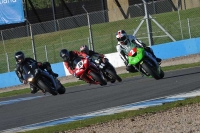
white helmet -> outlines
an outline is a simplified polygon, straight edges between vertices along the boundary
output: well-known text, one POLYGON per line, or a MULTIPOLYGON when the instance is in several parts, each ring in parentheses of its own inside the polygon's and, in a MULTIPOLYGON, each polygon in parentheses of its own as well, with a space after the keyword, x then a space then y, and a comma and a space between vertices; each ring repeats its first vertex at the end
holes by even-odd
POLYGON ((127 39, 128 39, 126 32, 124 30, 120 30, 116 33, 116 37, 119 42, 124 45, 128 44, 127 43, 127 39))
POLYGON ((80 52, 83 52, 87 54, 88 56, 89 52, 89 49, 87 45, 82 45, 80 48, 80 52))

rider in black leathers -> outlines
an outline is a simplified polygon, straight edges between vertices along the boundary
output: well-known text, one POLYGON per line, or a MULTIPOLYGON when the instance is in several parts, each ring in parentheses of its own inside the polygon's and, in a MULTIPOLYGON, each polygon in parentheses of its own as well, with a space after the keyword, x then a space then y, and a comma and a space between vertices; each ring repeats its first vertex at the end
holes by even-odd
POLYGON ((107 60, 108 60, 106 57, 105 59, 103 54, 100 54, 94 51, 90 50, 89 49, 87 45, 82 45, 80 48, 80 52, 83 53, 87 54, 89 57, 94 58, 92 57, 101 58, 102 59, 105 64, 106 59, 107 60))
MULTIPOLYGON (((25 56, 23 52, 21 51, 19 51, 15 53, 16 65, 15 71, 21 83, 25 84, 29 83, 23 78, 23 68, 22 70, 23 65, 28 64, 30 64, 34 62, 37 63, 38 67, 42 69, 43 70, 45 70, 46 69, 48 73, 55 77, 58 77, 58 74, 54 73, 52 70, 51 66, 49 62, 43 62, 45 63, 38 62, 35 60, 31 58, 25 58, 25 56)), ((31 84, 30 85, 31 93, 33 93, 33 94, 37 92, 39 90, 36 87, 31 84)))
MULTIPOLYGON (((105 58, 104 54, 100 54, 94 51, 90 50, 89 49, 87 45, 82 45, 80 48, 80 52, 83 53, 87 54, 93 61, 94 62, 96 62, 92 59, 101 59, 103 63, 107 64, 108 65, 109 65, 108 60, 109 59, 105 58)), ((110 80, 106 78, 108 77, 104 77, 108 80, 110 80)), ((111 82, 114 81, 113 79, 111 82)))

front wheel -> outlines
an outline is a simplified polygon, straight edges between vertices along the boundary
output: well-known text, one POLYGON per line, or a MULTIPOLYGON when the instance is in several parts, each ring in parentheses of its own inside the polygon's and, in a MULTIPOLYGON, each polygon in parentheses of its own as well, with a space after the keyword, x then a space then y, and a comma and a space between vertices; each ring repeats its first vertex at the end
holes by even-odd
POLYGON ((149 63, 143 62, 143 64, 141 65, 144 70, 155 79, 157 80, 160 79, 160 76, 157 71, 156 68, 153 67, 148 64, 149 63))
POLYGON ((56 91, 60 94, 64 94, 66 91, 65 87, 61 84, 61 87, 56 91))
POLYGON ((97 80, 100 84, 101 85, 107 85, 107 82, 103 79, 102 78, 100 75, 95 73, 96 72, 91 71, 90 74, 93 78, 93 80, 94 78, 96 82, 97 80))
POLYGON ((43 78, 42 79, 38 79, 38 81, 37 85, 42 89, 43 89, 48 92, 52 94, 53 95, 57 95, 57 91, 53 88, 52 88, 51 84, 47 79, 43 78))
POLYGON ((118 76, 116 72, 110 70, 106 70, 106 71, 111 77, 113 79, 118 80, 116 81, 121 82, 122 81, 121 77, 118 76))
POLYGON ((160 78, 161 80, 164 76, 165 75, 163 70, 161 68, 160 71, 160 78))

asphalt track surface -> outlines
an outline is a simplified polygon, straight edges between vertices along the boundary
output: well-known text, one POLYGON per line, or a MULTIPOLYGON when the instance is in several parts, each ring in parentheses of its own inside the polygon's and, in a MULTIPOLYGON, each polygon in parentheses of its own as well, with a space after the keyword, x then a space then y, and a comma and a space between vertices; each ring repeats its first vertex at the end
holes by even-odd
POLYGON ((200 89, 200 67, 194 67, 196 68, 183 69, 181 70, 165 72, 165 77, 160 80, 138 76, 130 78, 124 79, 119 84, 118 82, 113 84, 109 83, 104 87, 97 85, 83 85, 74 87, 70 87, 66 89, 66 93, 62 95, 53 96, 49 95, 45 96, 41 93, 24 95, 6 98, 0 98, 0 102, 11 100, 19 98, 23 98, 37 96, 41 96, 43 97, 17 102, 12 104, 0 105, 0 131, 4 130, 18 127, 37 123, 61 118, 95 111, 136 102, 167 96, 200 89))

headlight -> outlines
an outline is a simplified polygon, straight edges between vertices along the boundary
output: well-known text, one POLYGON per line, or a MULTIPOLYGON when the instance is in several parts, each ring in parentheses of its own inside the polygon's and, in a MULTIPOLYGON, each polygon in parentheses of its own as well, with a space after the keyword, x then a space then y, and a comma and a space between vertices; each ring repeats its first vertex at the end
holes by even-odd
POLYGON ((33 81, 33 78, 27 78, 29 79, 26 81, 31 82, 33 81))

